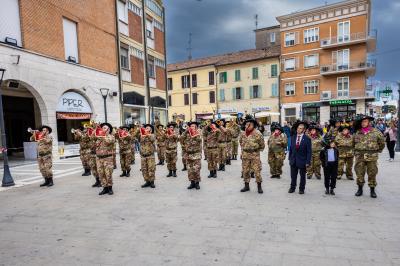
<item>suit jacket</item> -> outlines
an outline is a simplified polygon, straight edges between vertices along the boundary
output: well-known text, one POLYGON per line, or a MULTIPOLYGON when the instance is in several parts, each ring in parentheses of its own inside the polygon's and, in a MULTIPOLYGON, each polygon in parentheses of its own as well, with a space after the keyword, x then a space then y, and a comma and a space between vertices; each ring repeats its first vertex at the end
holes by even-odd
POLYGON ((311 165, 312 149, 311 139, 305 134, 303 134, 299 148, 300 149, 296 149, 297 134, 295 134, 291 136, 291 144, 289 152, 289 161, 291 166, 295 166, 298 168, 306 168, 306 165, 311 165))

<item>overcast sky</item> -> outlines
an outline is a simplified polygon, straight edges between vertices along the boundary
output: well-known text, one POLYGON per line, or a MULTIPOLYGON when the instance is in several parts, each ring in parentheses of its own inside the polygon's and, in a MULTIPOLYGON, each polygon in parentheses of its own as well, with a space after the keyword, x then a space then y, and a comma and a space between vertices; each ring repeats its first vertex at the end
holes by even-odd
MULTIPOLYGON (((233 51, 255 48, 255 21, 254 16, 258 13, 259 28, 278 24, 274 17, 326 4, 324 0, 165 0, 168 63, 183 61, 188 58, 188 45, 189 33, 192 32, 192 51, 193 59, 233 51)), ((378 29, 377 49, 373 57, 377 59, 377 72, 374 79, 393 81, 400 80, 400 28, 399 21, 394 18, 400 15, 400 0, 372 0, 372 29, 378 29)), ((331 0, 326 2, 330 3, 339 2, 331 0)))

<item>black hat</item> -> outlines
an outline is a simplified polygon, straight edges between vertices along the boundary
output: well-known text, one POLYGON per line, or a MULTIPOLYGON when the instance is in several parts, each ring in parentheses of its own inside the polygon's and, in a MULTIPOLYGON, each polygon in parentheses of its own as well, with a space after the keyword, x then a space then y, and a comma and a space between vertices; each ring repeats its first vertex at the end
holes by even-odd
POLYGON ((122 125, 124 126, 120 126, 120 129, 124 129, 128 130, 131 128, 127 125, 122 125))
POLYGON ((281 131, 282 133, 283 131, 283 129, 281 125, 277 122, 273 122, 271 125, 271 132, 276 130, 277 129, 281 131))
POLYGON ((152 134, 154 131, 154 126, 150 124, 144 124, 143 126, 144 128, 149 127, 152 129, 152 134))
POLYGON ((109 128, 110 132, 114 129, 113 128, 111 124, 107 123, 102 123, 101 122, 100 127, 107 126, 109 128))
POLYGON ((192 124, 195 124, 198 128, 199 124, 199 123, 195 121, 191 121, 186 124, 190 127, 192 124))
POLYGON ((156 125, 157 128, 161 127, 164 128, 164 125, 160 124, 156 125))
POLYGON ((52 133, 52 128, 46 125, 42 125, 39 129, 39 131, 42 131, 43 128, 46 128, 49 132, 49 134, 52 133))
POLYGON ((361 122, 366 119, 368 119, 370 121, 374 121, 374 118, 370 116, 363 114, 357 114, 355 118, 354 129, 357 130, 361 128, 361 122))
POLYGON ((245 121, 244 120, 244 125, 248 123, 253 123, 254 127, 257 127, 258 125, 257 121, 250 115, 247 115, 245 121))
POLYGON ((297 120, 293 125, 292 128, 292 132, 296 133, 297 131, 298 126, 302 124, 303 124, 305 129, 308 129, 309 127, 309 126, 308 122, 304 121, 297 120))
POLYGON ((167 124, 168 129, 171 125, 172 126, 175 128, 177 126, 176 122, 171 122, 167 124))

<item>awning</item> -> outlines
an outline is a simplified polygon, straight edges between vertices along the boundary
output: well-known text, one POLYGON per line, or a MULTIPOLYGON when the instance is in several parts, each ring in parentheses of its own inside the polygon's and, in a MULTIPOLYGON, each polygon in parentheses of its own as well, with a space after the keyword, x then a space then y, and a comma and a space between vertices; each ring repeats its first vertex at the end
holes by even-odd
POLYGON ((278 112, 259 112, 255 114, 255 117, 258 118, 265 117, 274 116, 278 116, 281 114, 278 112))
POLYGON ((71 113, 57 112, 57 119, 77 120, 86 120, 91 118, 91 114, 89 113, 71 113))

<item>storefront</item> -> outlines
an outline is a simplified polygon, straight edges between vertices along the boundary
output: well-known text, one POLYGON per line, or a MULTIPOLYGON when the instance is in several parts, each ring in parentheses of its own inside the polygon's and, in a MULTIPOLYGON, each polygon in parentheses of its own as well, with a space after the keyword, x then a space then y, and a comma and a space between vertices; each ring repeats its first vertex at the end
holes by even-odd
POLYGON ((348 99, 349 100, 333 100, 329 102, 330 108, 330 117, 331 119, 339 117, 344 118, 351 118, 355 116, 357 108, 356 107, 356 100, 352 100, 348 99))
POLYGON ((304 103, 302 104, 302 108, 303 120, 309 121, 311 122, 315 122, 319 123, 320 121, 320 111, 321 103, 319 102, 315 103, 304 103))

